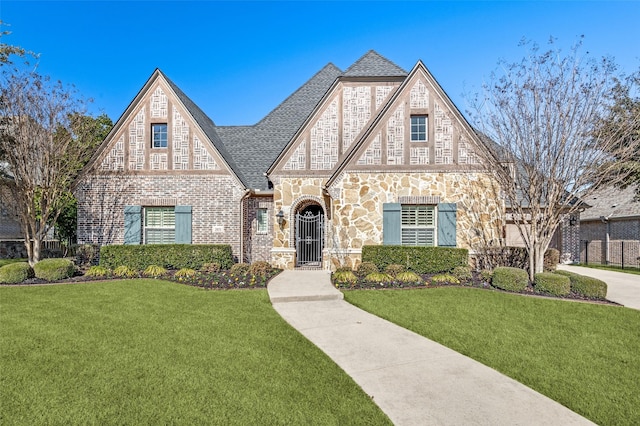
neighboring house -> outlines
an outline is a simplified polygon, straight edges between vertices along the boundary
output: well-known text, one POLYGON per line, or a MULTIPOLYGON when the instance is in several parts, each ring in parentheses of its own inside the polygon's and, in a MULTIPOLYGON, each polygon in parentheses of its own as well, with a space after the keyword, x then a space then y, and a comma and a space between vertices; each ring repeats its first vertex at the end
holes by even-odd
POLYGON ((591 207, 581 214, 580 221, 580 247, 581 251, 580 260, 585 262, 621 265, 640 265, 640 201, 636 201, 635 187, 623 189, 612 187, 607 187, 599 190, 585 200, 591 207))
POLYGON ((504 239, 505 207, 491 173, 480 161, 485 146, 420 60, 410 72, 406 71, 371 50, 345 71, 329 63, 257 124, 250 126, 218 126, 158 69, 154 72, 115 125, 81 175, 74 190, 78 198, 78 243, 114 244, 197 243, 229 243, 238 261, 266 260, 283 269, 304 266, 330 268, 359 263, 363 245, 396 244, 461 247, 475 251, 504 239))

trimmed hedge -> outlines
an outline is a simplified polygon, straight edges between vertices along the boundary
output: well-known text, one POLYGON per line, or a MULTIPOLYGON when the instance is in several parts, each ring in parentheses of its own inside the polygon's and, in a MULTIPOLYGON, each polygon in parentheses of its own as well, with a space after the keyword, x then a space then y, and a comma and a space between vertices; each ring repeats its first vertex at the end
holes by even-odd
POLYGON ((37 278, 49 281, 53 281, 65 279, 73 276, 75 269, 74 263, 68 259, 60 258, 52 259, 45 259, 38 262, 33 267, 35 275, 37 278))
POLYGON ((362 262, 372 262, 382 271, 386 270, 387 266, 393 264, 403 265, 408 270, 421 274, 428 274, 449 272, 458 266, 468 266, 468 250, 459 248, 434 247, 398 246, 386 245, 378 246, 363 246, 362 251, 362 262))
POLYGON ((141 271, 152 265, 157 265, 169 269, 180 269, 184 268, 199 269, 206 263, 218 263, 224 269, 229 269, 234 263, 230 245, 157 244, 159 245, 118 245, 102 246, 100 252, 100 265, 112 269, 124 265, 136 270, 141 271))
POLYGON ((568 277, 570 280, 571 291, 578 294, 588 297, 598 298, 602 299, 606 298, 608 288, 606 283, 604 281, 591 277, 586 276, 563 270, 558 270, 554 273, 568 277))
POLYGON ((538 273, 534 275, 534 288, 537 292, 541 292, 557 296, 562 296, 570 294, 570 281, 569 277, 549 272, 544 272, 542 273, 538 273))
POLYGON ((528 278, 528 274, 524 269, 509 267, 497 267, 493 272, 492 281, 492 285, 497 288, 508 291, 516 291, 514 292, 524 291, 527 287, 529 282, 528 278))
POLYGON ((20 283, 34 276, 34 271, 27 262, 14 262, 1 267, 0 268, 0 283, 7 284, 15 284, 20 283))

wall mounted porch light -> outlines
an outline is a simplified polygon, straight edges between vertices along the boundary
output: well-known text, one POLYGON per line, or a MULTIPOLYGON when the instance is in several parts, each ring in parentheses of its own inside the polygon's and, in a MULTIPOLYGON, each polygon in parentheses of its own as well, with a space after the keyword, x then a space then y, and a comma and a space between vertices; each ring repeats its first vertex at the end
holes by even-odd
POLYGON ((285 221, 284 218, 284 214, 281 208, 280 210, 276 215, 277 222, 281 229, 285 221))

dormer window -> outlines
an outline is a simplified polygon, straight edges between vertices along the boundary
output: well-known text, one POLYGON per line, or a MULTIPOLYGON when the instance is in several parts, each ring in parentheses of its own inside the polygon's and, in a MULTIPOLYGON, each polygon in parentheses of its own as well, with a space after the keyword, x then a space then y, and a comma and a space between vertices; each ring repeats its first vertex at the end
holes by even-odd
POLYGON ((159 124, 152 124, 152 148, 167 148, 168 144, 167 131, 167 123, 161 123, 159 124))

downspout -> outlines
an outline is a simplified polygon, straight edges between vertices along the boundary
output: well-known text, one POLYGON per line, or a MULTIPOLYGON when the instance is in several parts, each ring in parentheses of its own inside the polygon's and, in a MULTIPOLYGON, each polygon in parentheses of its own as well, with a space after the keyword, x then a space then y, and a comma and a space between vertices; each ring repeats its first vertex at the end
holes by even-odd
POLYGON ((608 265, 610 261, 610 240, 611 224, 609 219, 611 215, 607 216, 601 216, 600 218, 602 222, 606 224, 605 243, 605 264, 608 265))
POLYGON ((246 189, 240 200, 240 246, 239 263, 244 263, 244 221, 245 217, 244 213, 244 200, 252 193, 252 189, 246 189))

